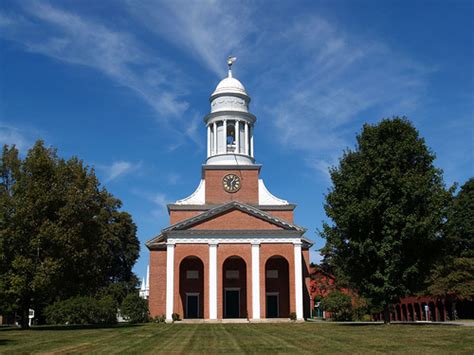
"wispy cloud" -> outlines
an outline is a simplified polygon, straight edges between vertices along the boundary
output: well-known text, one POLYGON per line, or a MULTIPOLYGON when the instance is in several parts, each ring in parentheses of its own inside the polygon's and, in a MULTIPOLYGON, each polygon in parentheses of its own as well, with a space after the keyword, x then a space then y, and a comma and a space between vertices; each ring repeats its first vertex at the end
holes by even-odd
MULTIPOLYGON (((258 78, 259 91, 271 95, 260 95, 256 99, 265 105, 264 112, 272 116, 274 128, 283 145, 306 153, 306 161, 318 171, 323 172, 328 158, 340 153, 351 141, 363 122, 372 122, 384 116, 405 115, 413 112, 424 98, 426 77, 430 69, 411 61, 376 39, 356 37, 342 31, 321 17, 312 15, 299 18, 297 22, 288 25, 275 44, 280 49, 274 64, 258 78)), ((265 47, 260 51, 271 51, 271 48, 265 47)))
POLYGON ((171 118, 179 120, 188 108, 188 103, 183 96, 187 94, 182 73, 173 63, 162 58, 160 54, 148 48, 132 34, 124 30, 115 28, 98 22, 93 19, 55 7, 43 2, 33 2, 27 1, 21 14, 2 14, 0 18, 0 37, 19 42, 29 51, 45 55, 70 64, 81 65, 93 68, 113 80, 120 85, 131 90, 140 97, 155 111, 160 122, 167 123, 171 118))
POLYGON ((6 144, 10 146, 14 144, 21 154, 26 154, 27 150, 32 147, 36 139, 41 138, 41 133, 34 129, 28 128, 24 128, 16 127, 10 124, 0 121, 0 147, 6 144))
POLYGON ((155 193, 154 196, 151 197, 151 200, 158 206, 164 209, 166 209, 169 202, 165 194, 161 193, 155 193))
POLYGON ((400 53, 374 34, 359 35, 347 31, 317 14, 301 14, 291 17, 270 12, 265 16, 259 16, 259 3, 250 4, 237 2, 217 2, 209 0, 196 2, 178 1, 159 3, 149 1, 141 2, 139 6, 130 2, 130 12, 151 30, 185 51, 214 72, 222 75, 222 67, 220 63, 225 55, 232 53, 242 57, 247 72, 252 72, 249 85, 253 88, 256 113, 271 120, 270 128, 274 130, 272 136, 279 140, 282 146, 302 151, 310 166, 321 172, 328 158, 320 159, 314 156, 334 155, 349 145, 362 123, 389 116, 411 114, 424 99, 427 76, 433 69, 411 60, 405 53, 400 53))
MULTIPOLYGON (((245 65, 237 66, 237 73, 248 73, 247 86, 252 87, 254 110, 271 136, 278 140, 279 146, 300 151, 304 160, 317 171, 323 171, 321 167, 348 146, 363 122, 396 115, 408 115, 416 110, 424 100, 427 78, 433 69, 413 60, 405 53, 391 47, 375 34, 366 33, 362 35, 347 30, 316 13, 283 14, 262 9, 261 3, 219 2, 213 0, 189 1, 145 1, 140 2, 124 1, 124 15, 147 31, 158 44, 166 41, 187 54, 186 61, 195 61, 219 76, 224 75, 223 60, 229 54, 236 54, 245 65)), ((187 77, 161 54, 151 50, 127 30, 110 25, 43 3, 35 3, 24 10, 23 17, 3 15, 0 19, 1 36, 23 43, 28 50, 47 55, 65 62, 92 67, 136 93, 156 111, 161 122, 172 122, 167 128, 177 138, 169 148, 170 151, 189 141, 203 147, 204 140, 199 131, 202 115, 190 108, 186 98, 188 83, 198 76, 191 72, 187 77)))
POLYGON ((258 30, 250 18, 253 8, 248 3, 244 5, 237 1, 224 2, 212 0, 189 1, 185 0, 164 1, 160 2, 146 0, 138 2, 129 1, 129 11, 143 24, 151 31, 159 35, 192 54, 193 58, 206 66, 220 77, 222 76, 224 69, 222 64, 226 56, 230 54, 237 54, 248 45, 246 38, 258 30))
POLYGON ((167 212, 167 205, 173 201, 164 193, 160 192, 153 192, 141 190, 142 189, 133 188, 131 191, 133 194, 153 204, 154 207, 150 209, 150 214, 154 217, 160 217, 160 218, 165 216, 167 212))
POLYGON ((127 161, 116 161, 109 165, 98 165, 98 169, 103 171, 105 175, 105 181, 110 182, 122 177, 131 173, 135 173, 142 167, 142 162, 134 163, 127 161))
POLYGON ((166 174, 166 180, 168 184, 172 185, 176 185, 181 179, 181 175, 173 172, 169 172, 171 173, 166 174))

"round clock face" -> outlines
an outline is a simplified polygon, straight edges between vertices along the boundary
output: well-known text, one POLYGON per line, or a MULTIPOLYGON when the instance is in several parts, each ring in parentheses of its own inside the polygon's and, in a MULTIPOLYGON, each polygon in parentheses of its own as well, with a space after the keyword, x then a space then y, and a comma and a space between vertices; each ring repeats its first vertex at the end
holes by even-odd
POLYGON ((231 193, 236 192, 240 189, 241 185, 241 183, 240 179, 237 175, 233 174, 229 174, 225 176, 224 177, 222 181, 224 190, 231 193))

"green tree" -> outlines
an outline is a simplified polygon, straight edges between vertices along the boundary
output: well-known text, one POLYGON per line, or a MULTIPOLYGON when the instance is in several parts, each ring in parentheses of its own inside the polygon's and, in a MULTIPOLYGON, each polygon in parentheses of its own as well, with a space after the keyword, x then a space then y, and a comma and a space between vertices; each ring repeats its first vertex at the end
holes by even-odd
POLYGON ((132 323, 140 323, 147 322, 149 317, 148 301, 138 296, 138 292, 134 292, 127 295, 122 304, 120 308, 121 313, 124 318, 132 323))
POLYGON ((335 290, 327 295, 326 297, 322 298, 320 302, 320 306, 322 310, 331 312, 331 318, 338 321, 348 321, 352 320, 352 298, 348 295, 338 290, 335 290))
POLYGON ((326 197, 325 210, 333 225, 325 223, 321 234, 327 240, 322 252, 325 264, 329 265, 336 276, 341 276, 374 307, 383 307, 385 322, 389 321, 388 312, 390 304, 399 301, 400 297, 416 292, 423 287, 426 276, 437 256, 441 240, 440 232, 445 216, 449 193, 445 190, 441 171, 433 166, 435 155, 430 151, 414 126, 405 118, 385 119, 375 125, 366 124, 358 136, 355 150, 345 150, 338 166, 329 169, 333 185, 326 197))
POLYGON ((428 292, 433 295, 442 297, 447 299, 454 303, 458 300, 474 300, 474 178, 471 178, 462 186, 457 196, 454 197, 452 204, 448 211, 448 218, 445 230, 445 239, 443 245, 442 257, 437 264, 429 278, 429 283, 428 292))
POLYGON ((34 308, 38 314, 46 305, 78 295, 93 296, 100 290, 114 283, 123 282, 135 287, 137 280, 131 269, 138 257, 139 247, 135 226, 129 214, 120 210, 121 202, 101 187, 93 169, 89 168, 76 158, 66 160, 59 158, 55 149, 45 147, 42 141, 38 141, 22 161, 15 147, 4 146, 0 162, 0 299, 4 300, 3 307, 9 307, 19 313, 22 327, 27 327, 29 308, 34 308))
POLYGON ((450 255, 458 257, 474 258, 474 178, 470 178, 461 188, 458 194, 453 200, 453 202, 448 212, 448 220, 446 230, 446 252, 450 255))

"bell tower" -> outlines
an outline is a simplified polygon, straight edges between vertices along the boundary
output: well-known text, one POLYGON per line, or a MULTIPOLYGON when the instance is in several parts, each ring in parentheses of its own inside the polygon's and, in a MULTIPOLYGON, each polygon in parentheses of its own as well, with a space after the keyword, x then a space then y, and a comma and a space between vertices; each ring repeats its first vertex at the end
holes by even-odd
MULTIPOLYGON (((235 201, 272 210, 277 206, 277 211, 288 211, 284 218, 291 220, 294 206, 286 201, 273 196, 266 188, 260 176, 261 165, 255 162, 254 153, 254 125, 256 121, 256 116, 249 112, 249 104, 251 99, 242 83, 232 75, 232 67, 236 59, 234 56, 227 59, 228 71, 227 76, 219 82, 209 99, 211 108, 210 113, 203 118, 207 129, 207 157, 202 167, 202 174, 200 183, 195 192, 186 198, 177 201, 169 207, 172 222, 176 221, 178 214, 174 214, 175 210, 183 211, 190 206, 195 210, 200 210, 235 201)), ((280 212, 272 212, 280 215, 280 212)))
POLYGON ((256 120, 255 116, 249 112, 249 108, 250 98, 241 82, 232 76, 232 66, 236 58, 234 57, 229 57, 227 62, 228 66, 228 76, 222 80, 220 82, 210 97, 211 111, 204 119, 207 127, 207 165, 253 165, 255 162, 254 158, 253 127, 256 120))

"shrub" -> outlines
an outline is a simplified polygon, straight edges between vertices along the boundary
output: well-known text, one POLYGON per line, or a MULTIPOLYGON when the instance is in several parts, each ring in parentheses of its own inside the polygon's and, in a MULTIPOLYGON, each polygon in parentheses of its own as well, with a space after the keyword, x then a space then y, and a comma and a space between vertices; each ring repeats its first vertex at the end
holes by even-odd
POLYGON ((148 301, 140 297, 139 297, 138 293, 129 293, 125 298, 122 304, 120 309, 121 313, 125 320, 129 321, 131 323, 140 323, 147 322, 149 317, 148 301))
POLYGON ((180 321, 181 319, 180 320, 180 315, 177 313, 173 313, 172 316, 172 320, 175 321, 180 321))
MULTIPOLYGON (((357 320, 359 321, 368 319, 366 317, 368 314, 368 305, 366 301, 363 298, 359 297, 354 297, 354 300, 352 308, 352 312, 353 320, 357 320)), ((370 321, 370 317, 369 315, 369 319, 370 321)))
POLYGON ((297 320, 297 314, 295 312, 291 312, 289 315, 290 320, 295 321, 297 320))
POLYGON ((351 297, 337 290, 330 293, 327 297, 323 298, 320 302, 320 306, 322 310, 331 312, 331 318, 335 320, 341 321, 348 320, 352 320, 352 301, 351 297))
POLYGON ((166 321, 166 317, 163 313, 163 315, 157 316, 153 318, 151 318, 151 322, 156 323, 164 323, 166 321))
POLYGON ((116 305, 112 297, 108 296, 102 298, 98 300, 92 297, 81 296, 77 296, 65 300, 56 302, 53 304, 46 307, 44 311, 47 323, 52 324, 111 324, 116 323, 116 305))

